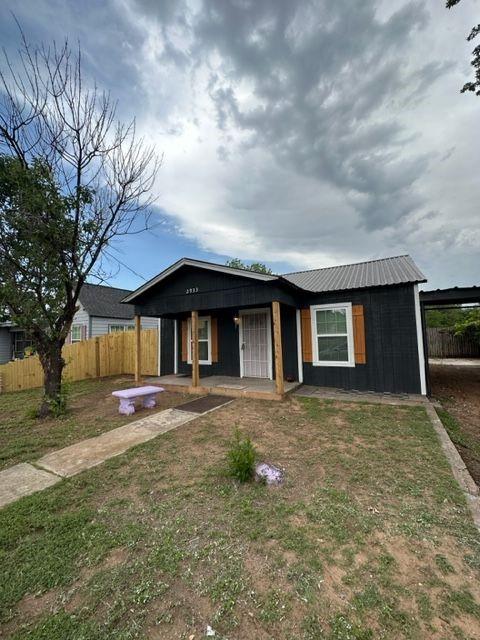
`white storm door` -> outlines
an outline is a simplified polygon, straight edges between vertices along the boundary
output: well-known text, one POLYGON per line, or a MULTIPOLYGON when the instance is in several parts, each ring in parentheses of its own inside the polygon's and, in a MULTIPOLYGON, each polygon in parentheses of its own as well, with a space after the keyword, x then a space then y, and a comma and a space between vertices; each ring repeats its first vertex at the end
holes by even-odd
POLYGON ((240 358, 242 363, 241 372, 242 377, 271 378, 271 344, 270 321, 270 314, 268 310, 254 310, 241 312, 240 358))

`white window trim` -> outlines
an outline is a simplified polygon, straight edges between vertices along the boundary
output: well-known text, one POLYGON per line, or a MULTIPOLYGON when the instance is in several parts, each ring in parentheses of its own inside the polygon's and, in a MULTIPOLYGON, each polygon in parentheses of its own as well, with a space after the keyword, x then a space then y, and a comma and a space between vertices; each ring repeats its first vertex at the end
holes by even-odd
MULTIPOLYGON (((353 331, 352 302, 317 305, 310 306, 312 340, 313 350, 313 366, 338 367, 355 367, 354 340, 353 331), (320 361, 318 355, 318 347, 316 319, 316 310, 341 309, 346 309, 347 338, 348 352, 348 361, 320 361)), ((327 336, 330 335, 334 336, 340 334, 319 334, 327 336)))
MULTIPOLYGON (((207 320, 208 334, 207 342, 208 346, 208 360, 199 360, 199 365, 212 365, 212 360, 211 327, 211 316, 199 316, 197 320, 207 320)), ((192 364, 192 348, 191 350, 192 343, 191 322, 191 318, 188 318, 187 327, 187 347, 188 351, 187 362, 188 364, 192 364)), ((198 340, 201 341, 206 341, 204 340, 198 340)))
POLYGON ((83 334, 82 324, 72 324, 71 331, 71 342, 72 344, 80 342, 83 340, 82 334, 83 334), (76 339, 76 337, 74 340, 73 330, 79 328, 80 330, 80 338, 76 339))
POLYGON ((125 324, 113 323, 108 325, 108 333, 119 333, 124 332, 128 330, 134 330, 135 326, 132 324, 125 324), (122 329, 121 330, 113 331, 112 330, 113 327, 122 327, 122 329))
POLYGON ((426 367, 425 352, 423 336, 422 318, 419 294, 418 284, 414 284, 415 317, 416 321, 417 341, 420 382, 422 395, 427 395, 426 372, 426 367))

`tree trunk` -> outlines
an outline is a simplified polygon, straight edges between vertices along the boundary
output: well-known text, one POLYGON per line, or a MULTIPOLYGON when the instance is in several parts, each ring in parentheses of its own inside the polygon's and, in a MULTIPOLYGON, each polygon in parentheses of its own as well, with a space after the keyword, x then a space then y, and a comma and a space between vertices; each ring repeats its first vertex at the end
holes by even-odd
POLYGON ((65 361, 62 357, 62 351, 63 343, 56 340, 45 345, 38 349, 40 361, 44 372, 44 395, 42 403, 39 409, 39 417, 45 417, 51 414, 53 406, 59 408, 61 403, 61 392, 62 372, 65 365, 65 361))

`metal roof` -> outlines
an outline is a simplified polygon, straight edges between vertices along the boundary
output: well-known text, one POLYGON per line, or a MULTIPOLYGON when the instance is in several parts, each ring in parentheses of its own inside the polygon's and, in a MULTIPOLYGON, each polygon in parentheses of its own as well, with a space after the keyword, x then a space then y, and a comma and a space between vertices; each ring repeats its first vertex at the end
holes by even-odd
POLYGON ((98 285, 86 283, 82 286, 79 297, 80 302, 88 313, 92 316, 125 319, 133 319, 134 315, 134 306, 121 303, 124 298, 131 293, 131 291, 102 285, 98 285))
POLYGON ((404 255, 365 262, 284 274, 283 278, 301 288, 313 292, 323 292, 410 283, 426 282, 426 278, 408 255, 404 255))

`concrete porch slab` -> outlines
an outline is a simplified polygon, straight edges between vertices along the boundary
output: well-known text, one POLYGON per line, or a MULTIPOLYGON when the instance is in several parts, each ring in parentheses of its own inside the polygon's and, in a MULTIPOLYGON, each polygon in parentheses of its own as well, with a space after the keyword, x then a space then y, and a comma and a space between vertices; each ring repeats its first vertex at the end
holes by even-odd
POLYGON ((213 375, 204 377, 200 379, 200 386, 196 387, 192 387, 192 380, 190 376, 172 374, 153 378, 148 378, 148 383, 158 384, 170 391, 181 391, 190 393, 196 395, 201 395, 210 393, 228 395, 234 397, 245 397, 254 399, 281 400, 289 393, 299 386, 299 382, 284 382, 284 388, 285 392, 283 395, 276 393, 275 381, 268 379, 213 375))
POLYGON ((53 485, 60 481, 61 478, 46 471, 37 469, 29 463, 20 463, 0 472, 0 508, 23 497, 44 489, 53 485))
POLYGON ((166 410, 104 433, 99 436, 85 440, 44 456, 37 461, 37 465, 62 477, 71 477, 85 470, 98 465, 108 459, 121 454, 136 445, 146 442, 160 434, 175 428, 195 418, 197 416, 177 409, 168 409, 166 410))

